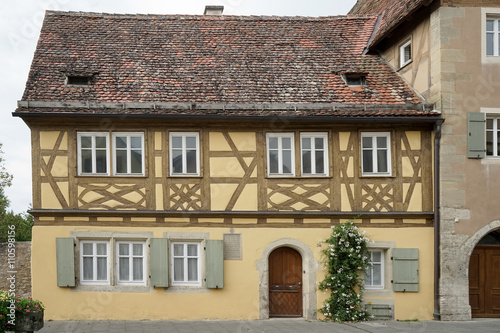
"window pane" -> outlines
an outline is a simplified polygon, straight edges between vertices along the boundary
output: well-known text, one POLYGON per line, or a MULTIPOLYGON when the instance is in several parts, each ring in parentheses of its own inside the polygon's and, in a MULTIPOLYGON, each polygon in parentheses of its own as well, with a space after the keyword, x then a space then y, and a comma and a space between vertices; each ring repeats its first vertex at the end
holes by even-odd
POLYGON ((278 138, 274 137, 270 137, 272 138, 269 138, 269 149, 277 149, 278 147, 278 138))
POLYGON ((308 174, 312 173, 311 166, 311 152, 309 151, 303 151, 302 156, 302 163, 303 173, 308 174))
POLYGON ((131 172, 134 173, 142 173, 142 151, 140 150, 132 150, 131 153, 131 172))
POLYGON ((365 148, 371 148, 373 147, 372 142, 372 137, 363 137, 362 140, 362 147, 365 148))
POLYGON ((119 244, 119 255, 129 255, 129 244, 119 244))
POLYGON ((494 31, 494 20, 487 20, 486 23, 486 30, 489 31, 494 31))
POLYGON ((292 173, 292 162, 291 151, 289 150, 285 151, 283 151, 283 172, 284 174, 288 174, 292 173))
POLYGON ((129 279, 129 259, 128 257, 126 258, 119 258, 119 280, 124 281, 128 281, 129 279))
POLYGON ((493 125, 494 119, 487 119, 486 122, 486 128, 489 129, 493 129, 493 125))
POLYGON ((198 259, 194 258, 189 258, 188 261, 188 281, 197 281, 198 279, 198 274, 197 265, 198 259))
POLYGON ((368 150, 363 150, 363 172, 373 172, 373 162, 372 151, 368 150))
POLYGON ((311 147, 311 138, 302 138, 302 148, 305 149, 310 149, 311 147))
POLYGON ((322 138, 315 138, 315 149, 323 149, 324 147, 324 139, 322 138))
POLYGON ((93 244, 91 243, 84 243, 83 246, 83 255, 92 255, 93 253, 93 244))
POLYGON ((377 148, 387 148, 387 138, 385 137, 378 137, 376 138, 377 142, 377 148))
POLYGON ((387 151, 385 150, 378 150, 377 153, 377 168, 378 168, 377 172, 388 172, 387 153, 387 151))
POLYGON ((500 131, 498 131, 497 134, 497 145, 495 155, 498 156, 500 151, 500 131))
POLYGON ((486 38, 486 43, 487 55, 489 56, 493 56, 494 54, 494 34, 492 33, 487 33, 486 38))
POLYGON ((196 137, 186 137, 186 148, 196 148, 196 137))
POLYGON ((95 137, 96 147, 97 148, 106 148, 107 146, 107 139, 108 138, 100 136, 102 137, 95 137))
POLYGON ((142 256, 143 254, 143 245, 141 244, 133 244, 133 255, 136 256, 142 256))
POLYGON ((127 138, 125 137, 115 137, 115 147, 118 148, 127 148, 127 138))
POLYGON ((116 153, 116 172, 119 173, 127 173, 127 151, 123 150, 117 150, 116 153))
POLYGON ((92 148, 92 146, 91 137, 83 136, 81 138, 81 148, 92 148))
POLYGON ((107 253, 107 244, 98 243, 96 246, 97 246, 97 255, 106 255, 107 253))
POLYGON ((86 150, 88 149, 83 150, 82 148, 81 154, 82 162, 81 160, 82 166, 81 166, 83 174, 84 173, 92 173, 92 154, 91 150, 86 150))
POLYGON ((282 140, 282 149, 291 149, 291 138, 283 137, 282 140))
POLYGON ((134 258, 133 261, 133 280, 136 281, 142 281, 143 279, 143 258, 134 258))
POLYGON ((269 153, 269 159, 270 173, 275 174, 279 173, 278 160, 278 152, 275 150, 271 150, 269 153))
POLYGON ((493 132, 491 131, 487 131, 486 134, 486 149, 487 155, 493 156, 493 132))
POLYGON ((195 150, 190 150, 188 151, 187 152, 186 160, 187 164, 187 173, 196 174, 197 172, 197 151, 195 150))
POLYGON ((381 260, 381 252, 372 252, 372 261, 375 262, 380 262, 381 260))
POLYGON ((174 256, 183 256, 184 254, 184 245, 182 244, 174 244, 174 256))
POLYGON ((365 275, 365 285, 370 286, 372 285, 372 267, 368 267, 366 270, 365 275))
POLYGON ((107 171, 106 151, 104 150, 99 150, 97 151, 96 152, 96 173, 106 173, 107 171))
POLYGON ((381 277, 381 265, 379 264, 374 264, 373 267, 373 285, 375 285, 379 286, 382 284, 381 277))
POLYGON ((142 137, 131 137, 131 148, 142 148, 142 137))
POLYGON ((184 263, 183 265, 184 260, 181 258, 175 258, 174 261, 174 281, 184 281, 184 263))
POLYGON ((183 172, 182 167, 182 152, 178 150, 174 150, 173 152, 172 150, 172 168, 173 168, 172 172, 175 173, 181 173, 183 172))
POLYGON ((97 260, 97 280, 107 280, 107 257, 98 257, 97 260))
POLYGON ((322 151, 317 151, 316 154, 316 173, 321 173, 321 174, 325 173, 324 166, 324 152, 322 151))
POLYGON ((188 256, 197 256, 197 245, 192 244, 188 244, 187 249, 188 247, 188 256))
POLYGON ((174 136, 171 138, 171 142, 172 148, 182 148, 182 137, 174 136))
POLYGON ((409 44, 406 48, 405 46, 404 53, 404 59, 405 63, 409 61, 410 59, 411 61, 411 44, 409 44))
POLYGON ((89 257, 84 257, 83 260, 83 279, 86 280, 93 280, 93 258, 89 257))

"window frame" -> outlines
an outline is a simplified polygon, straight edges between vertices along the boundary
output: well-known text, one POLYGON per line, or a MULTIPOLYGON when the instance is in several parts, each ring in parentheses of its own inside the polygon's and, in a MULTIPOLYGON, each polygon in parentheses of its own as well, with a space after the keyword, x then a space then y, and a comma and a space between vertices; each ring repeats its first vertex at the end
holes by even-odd
POLYGON ((147 261, 148 259, 146 253, 146 241, 124 241, 120 240, 115 242, 116 243, 115 247, 116 273, 116 285, 129 285, 146 286, 148 276, 147 271, 147 261), (120 258, 127 257, 129 258, 129 280, 120 280, 120 258), (138 257, 142 258, 142 275, 143 277, 141 281, 133 280, 133 270, 134 268, 133 259, 138 257), (129 256, 120 255, 119 248, 121 244, 129 244, 129 256), (133 245, 142 245, 142 256, 133 256, 133 245))
POLYGON ((392 176, 392 149, 391 132, 361 132, 361 140, 360 144, 361 156, 361 166, 362 176, 384 177, 388 177, 392 176), (387 172, 378 172, 378 155, 373 153, 374 151, 378 151, 378 148, 376 144, 376 140, 372 139, 378 137, 385 137, 387 140, 387 172), (373 147, 369 149, 371 149, 372 153, 372 167, 373 171, 369 172, 365 172, 364 167, 364 155, 363 138, 371 136, 373 147))
MULTIPOLYGON (((266 133, 266 152, 267 176, 279 178, 280 177, 295 177, 295 132, 281 132, 279 133, 266 133), (282 139, 284 138, 289 138, 291 142, 290 153, 291 151, 291 173, 283 173, 283 156, 282 139), (278 173, 271 173, 271 162, 270 153, 271 151, 269 142, 271 138, 278 138, 278 149, 277 147, 278 155, 278 173)), ((276 150, 275 148, 271 150, 276 150)))
POLYGON ((79 259, 80 265, 79 270, 80 274, 80 285, 110 285, 111 278, 110 275, 110 263, 111 259, 110 250, 110 240, 80 240, 80 246, 79 259), (97 280, 97 257, 100 256, 102 257, 104 255, 97 255, 97 244, 106 244, 106 274, 107 280, 97 280), (93 259, 93 276, 92 280, 84 280, 84 258, 90 255, 84 255, 83 248, 84 244, 92 244, 93 251, 91 256, 93 259))
POLYGON ((370 265, 366 268, 364 282, 364 286, 366 290, 376 290, 385 289, 385 251, 382 249, 369 249, 370 255, 370 265), (373 268, 374 264, 380 265, 380 278, 381 284, 379 285, 374 285, 373 282, 373 272, 373 268), (373 253, 375 252, 380 253, 380 261, 375 263, 373 260, 373 253), (366 284, 368 273, 367 275, 366 271, 370 270, 371 274, 370 275, 372 278, 371 284, 366 284))
POLYGON ((77 132, 77 160, 78 176, 110 176, 110 163, 111 165, 110 156, 110 149, 109 132, 77 132), (101 149, 96 147, 95 141, 97 137, 105 137, 106 141, 106 149, 105 147, 106 155, 106 172, 98 173, 96 171, 97 166, 96 151, 101 149), (83 172, 83 168, 82 149, 90 149, 88 148, 82 148, 81 141, 83 137, 91 137, 92 144, 91 150, 92 168, 92 172, 83 172))
POLYGON ((486 17, 484 30, 485 28, 485 53, 486 57, 492 58, 496 58, 500 57, 500 17, 491 15, 487 15, 486 17), (488 37, 487 39, 488 34, 493 34, 493 54, 488 54, 488 37), (493 21, 493 30, 488 30, 488 21, 493 21))
POLYGON ((301 132, 299 138, 300 136, 300 153, 301 177, 329 177, 329 140, 328 132, 301 132), (316 163, 314 163, 317 151, 315 145, 316 147, 315 138, 323 138, 323 150, 324 154, 323 159, 323 165, 324 173, 316 173, 316 163), (310 147, 311 155, 311 173, 304 173, 304 167, 303 152, 304 154, 303 139, 307 138, 311 139, 311 149, 310 147))
POLYGON ((145 176, 145 145, 144 132, 113 132, 111 142, 113 157, 113 176, 145 176), (132 137, 141 137, 141 165, 142 173, 135 173, 131 172, 131 154, 132 150, 138 150, 131 147, 130 141, 132 137), (118 165, 116 155, 117 149, 124 150, 123 148, 116 148, 116 137, 127 137, 127 146, 125 149, 127 153, 127 166, 126 164, 127 172, 125 173, 118 173, 117 170, 118 165))
POLYGON ((201 246, 201 242, 197 241, 186 241, 179 240, 175 241, 170 241, 170 266, 171 286, 176 287, 202 287, 202 277, 203 275, 201 269, 202 254, 201 252, 202 248, 201 246), (197 281, 189 281, 187 277, 189 273, 187 268, 189 267, 187 263, 189 258, 187 250, 188 245, 197 245, 197 256, 195 257, 197 260, 197 281), (175 258, 183 258, 184 274, 184 281, 175 281, 175 258), (174 245, 182 244, 184 247, 184 251, 183 256, 175 256, 174 245))
POLYGON ((485 137, 486 143, 485 141, 486 157, 489 158, 500 158, 499 138, 498 137, 500 133, 500 115, 496 116, 497 117, 491 116, 486 116, 485 121, 486 119, 485 126, 485 137), (492 134, 492 154, 489 154, 488 147, 488 134, 490 131, 492 134), (489 129, 488 126, 488 120, 492 120, 493 128, 489 129))
POLYGON ((399 67, 402 68, 411 63, 413 58, 412 55, 412 40, 411 38, 403 42, 399 47, 399 67), (406 50, 409 46, 410 50, 409 59, 405 59, 406 54, 406 50))
POLYGON ((172 177, 200 177, 200 156, 201 152, 200 145, 200 132, 169 132, 169 175, 172 177), (173 154, 172 152, 174 148, 172 144, 172 138, 179 136, 182 138, 182 148, 181 146, 182 153, 183 169, 181 173, 173 173, 173 154), (196 154, 196 173, 187 173, 187 156, 186 137, 194 136, 196 140, 196 148, 195 146, 196 154))

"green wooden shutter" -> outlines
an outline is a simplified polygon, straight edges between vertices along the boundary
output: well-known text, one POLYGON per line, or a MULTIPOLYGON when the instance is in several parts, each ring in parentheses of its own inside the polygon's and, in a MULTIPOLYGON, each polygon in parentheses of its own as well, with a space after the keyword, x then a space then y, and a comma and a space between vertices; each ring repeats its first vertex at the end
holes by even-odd
POLYGON ((70 237, 68 238, 56 238, 56 249, 57 271, 57 285, 60 287, 75 287, 75 260, 74 239, 70 237))
POLYGON ((168 252, 168 239, 164 238, 152 238, 150 241, 150 259, 151 281, 151 285, 154 287, 169 287, 169 268, 168 261, 169 263, 168 252))
POLYGON ((224 263, 223 254, 223 240, 206 240, 206 288, 214 288, 216 289, 223 288, 224 284, 223 269, 223 261, 224 263))
POLYGON ((468 113, 468 158, 484 158, 486 149, 485 126, 485 113, 468 113))
POLYGON ((393 250, 393 283, 394 291, 413 292, 419 292, 419 266, 418 249, 403 249, 397 248, 393 250))

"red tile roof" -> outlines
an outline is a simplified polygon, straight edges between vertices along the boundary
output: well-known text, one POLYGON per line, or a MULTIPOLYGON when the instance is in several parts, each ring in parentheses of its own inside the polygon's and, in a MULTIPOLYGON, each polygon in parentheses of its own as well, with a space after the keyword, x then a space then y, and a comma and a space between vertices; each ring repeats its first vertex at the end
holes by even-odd
MULTIPOLYGON (((417 104, 423 102, 395 72, 379 56, 362 54, 372 33, 377 16, 348 17, 344 16, 312 18, 300 17, 185 16, 177 15, 132 15, 62 12, 48 11, 46 15, 23 97, 23 101, 158 102, 190 103, 305 103, 366 104, 417 104), (366 86, 359 88, 348 87, 341 78, 341 73, 366 73, 366 86), (92 75, 90 86, 66 86, 65 81, 67 75, 92 75)), ((60 108, 20 108, 19 113, 64 112, 60 108)), ((399 115, 407 115, 413 112, 402 108, 399 115)), ((65 112, 85 112, 76 108, 65 112)), ((164 112, 181 112, 176 109, 164 112)))
POLYGON ((377 44, 387 33, 391 31, 404 21, 407 17, 423 6, 429 5, 434 0, 358 0, 349 13, 349 15, 380 15, 380 19, 372 40, 370 46, 377 44))

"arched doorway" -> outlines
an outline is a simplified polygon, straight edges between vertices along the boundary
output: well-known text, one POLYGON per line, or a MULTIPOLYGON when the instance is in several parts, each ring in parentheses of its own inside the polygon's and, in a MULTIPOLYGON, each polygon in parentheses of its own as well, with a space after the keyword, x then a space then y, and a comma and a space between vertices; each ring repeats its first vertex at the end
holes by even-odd
POLYGON ((268 259, 269 275, 269 317, 303 317, 302 294, 302 258, 299 252, 289 247, 279 247, 271 252, 268 259))
POLYGON ((496 230, 487 234, 478 242, 471 255, 469 265, 469 300, 471 308, 472 317, 495 317, 500 318, 500 230, 496 230))

